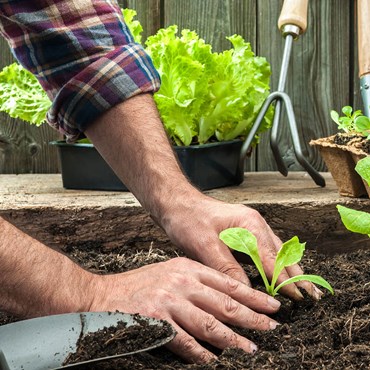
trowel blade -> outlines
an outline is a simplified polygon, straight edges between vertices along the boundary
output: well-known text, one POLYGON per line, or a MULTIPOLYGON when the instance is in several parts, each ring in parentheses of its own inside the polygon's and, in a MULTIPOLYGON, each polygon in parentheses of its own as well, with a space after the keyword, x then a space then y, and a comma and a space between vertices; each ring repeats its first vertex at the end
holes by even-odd
MULTIPOLYGON (((116 324, 120 321, 124 322, 129 326, 139 323, 135 319, 141 316, 117 312, 87 312, 85 313, 76 313, 55 315, 20 321, 2 326, 0 326, 0 370, 20 370, 61 369, 70 368, 81 365, 82 362, 70 365, 62 366, 62 365, 68 354, 75 352, 77 347, 76 345, 81 333, 93 332, 116 324)), ((174 329, 171 334, 167 338, 134 352, 101 358, 83 362, 83 364, 99 361, 110 358, 115 358, 149 350, 164 345, 173 339, 175 335, 174 329)), ((164 325, 161 321, 152 318, 148 318, 150 325, 164 325)))

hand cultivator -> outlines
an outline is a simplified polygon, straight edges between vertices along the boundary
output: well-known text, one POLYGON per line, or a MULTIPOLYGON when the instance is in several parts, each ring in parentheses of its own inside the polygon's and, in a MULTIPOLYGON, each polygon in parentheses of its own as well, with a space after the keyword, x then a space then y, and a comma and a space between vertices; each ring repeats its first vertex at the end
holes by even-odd
POLYGON ((288 171, 279 149, 277 137, 279 129, 280 120, 282 105, 285 105, 291 136, 296 157, 298 161, 302 166, 310 175, 317 185, 325 187, 325 180, 307 160, 303 154, 299 138, 298 130, 290 97, 284 92, 292 46, 293 41, 298 39, 300 35, 304 33, 307 27, 307 16, 308 0, 285 0, 278 22, 279 27, 285 40, 285 45, 277 91, 272 92, 265 101, 248 136, 245 141, 241 150, 241 158, 245 158, 246 154, 250 151, 250 146, 257 132, 270 105, 274 103, 274 116, 270 139, 270 145, 280 173, 287 177, 288 171))

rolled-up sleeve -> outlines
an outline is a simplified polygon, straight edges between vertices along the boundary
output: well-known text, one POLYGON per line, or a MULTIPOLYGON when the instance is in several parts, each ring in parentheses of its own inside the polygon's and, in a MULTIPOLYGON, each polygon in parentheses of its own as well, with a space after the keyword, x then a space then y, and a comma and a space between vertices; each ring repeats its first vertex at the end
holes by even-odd
POLYGON ((88 0, 61 0, 47 1, 13 0, 15 1, 0 1, 0 31, 7 40, 14 55, 21 64, 35 75, 53 103, 47 115, 47 122, 65 135, 68 141, 74 141, 102 113, 119 103, 137 94, 158 91, 160 84, 160 78, 151 61, 141 45, 135 43, 123 19, 120 7, 116 1, 88 0))

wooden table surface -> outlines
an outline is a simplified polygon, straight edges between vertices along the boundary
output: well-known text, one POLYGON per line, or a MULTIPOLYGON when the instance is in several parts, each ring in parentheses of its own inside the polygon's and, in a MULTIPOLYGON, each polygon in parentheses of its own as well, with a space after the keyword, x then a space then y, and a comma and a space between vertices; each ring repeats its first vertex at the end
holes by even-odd
MULTIPOLYGON (((98 240, 104 246, 114 246, 135 241, 166 240, 166 236, 152 221, 132 194, 127 192, 89 191, 64 189, 60 174, 29 174, 25 175, 0 175, 0 213, 23 230, 49 244, 60 244, 98 240)), ((316 185, 305 172, 291 172, 286 178, 275 172, 258 172, 246 173, 244 182, 239 186, 212 190, 205 192, 215 198, 233 203, 239 203, 255 208, 262 214, 273 229, 283 240, 298 235, 302 241, 307 241, 308 247, 329 252, 333 250, 345 251, 369 245, 369 238, 348 232, 341 223, 336 207, 337 203, 361 210, 370 211, 370 199, 340 197, 330 173, 322 173, 326 180, 326 187, 322 188, 316 185)))

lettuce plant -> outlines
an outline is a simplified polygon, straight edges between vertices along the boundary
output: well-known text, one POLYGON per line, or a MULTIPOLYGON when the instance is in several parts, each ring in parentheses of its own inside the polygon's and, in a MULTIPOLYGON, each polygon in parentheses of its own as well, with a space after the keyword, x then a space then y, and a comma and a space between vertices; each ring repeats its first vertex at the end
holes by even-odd
MULTIPOLYGON (((207 143, 211 139, 220 141, 231 140, 247 134, 252 126, 260 108, 269 92, 270 65, 265 58, 255 56, 250 45, 239 35, 234 35, 227 38, 233 47, 220 53, 212 52, 211 46, 198 36, 196 32, 185 29, 181 31, 181 35, 177 36, 178 30, 176 24, 167 28, 159 30, 156 35, 150 36, 146 42, 146 49, 159 73, 162 81, 160 90, 154 95, 162 120, 171 139, 178 145, 189 145, 195 142, 201 144, 207 143)), ((271 126, 272 109, 266 116, 260 132, 271 126)))
MULTIPOLYGON (((160 90, 153 95, 166 130, 174 143, 178 145, 189 145, 193 143, 206 144, 210 139, 221 141, 231 140, 246 135, 252 126, 260 108, 269 92, 270 65, 265 58, 255 56, 249 43, 245 42, 241 36, 235 35, 228 38, 233 47, 221 53, 212 52, 211 45, 205 43, 194 31, 182 30, 181 37, 177 36, 177 25, 159 30, 155 35, 149 37, 146 42, 146 50, 152 58, 155 66, 159 72, 162 81, 160 90)), ((4 68, 0 75, 0 111, 4 111, 12 117, 21 119, 39 125, 45 121, 46 113, 52 104, 34 76, 15 62, 14 64, 4 68)), ((137 11, 130 9, 122 9, 123 17, 136 42, 141 44, 143 27, 135 18, 137 11)), ((271 127, 272 107, 265 116, 259 133, 271 127)), ((257 136, 253 144, 259 141, 257 136)))
POLYGON ((280 274, 284 268, 298 263, 302 258, 305 248, 305 243, 300 243, 298 237, 296 236, 284 243, 278 252, 275 262, 273 274, 271 282, 269 282, 266 275, 258 252, 257 241, 255 236, 249 231, 243 228, 229 228, 224 230, 220 233, 219 237, 226 245, 232 249, 246 254, 251 257, 261 276, 268 294, 275 296, 280 289, 284 286, 298 281, 307 280, 324 287, 334 294, 333 288, 331 286, 326 280, 319 276, 315 275, 298 275, 288 279, 276 286, 277 280, 280 274))
POLYGON ((133 37, 135 42, 141 44, 142 42, 142 36, 143 28, 139 21, 134 19, 137 15, 137 13, 134 9, 124 8, 126 9, 122 9, 123 19, 124 17, 125 22, 131 33, 133 37))
POLYGON ((341 109, 344 116, 340 116, 338 112, 334 110, 330 112, 332 120, 338 125, 338 128, 348 133, 357 133, 365 137, 370 141, 370 118, 363 115, 361 110, 353 111, 352 107, 348 106, 345 106, 341 109))
POLYGON ((35 76, 20 65, 16 63, 10 65, 5 67, 0 73, 0 111, 6 112, 11 118, 19 118, 34 125, 39 126, 45 121, 47 112, 51 105, 51 102, 47 95, 42 88, 35 76))
MULTIPOLYGON (((354 210, 347 207, 341 205, 337 205, 337 208, 344 226, 350 231, 357 233, 368 235, 370 238, 370 213, 354 210)), ((356 165, 355 169, 364 180, 370 187, 370 155, 360 160, 356 165)))

